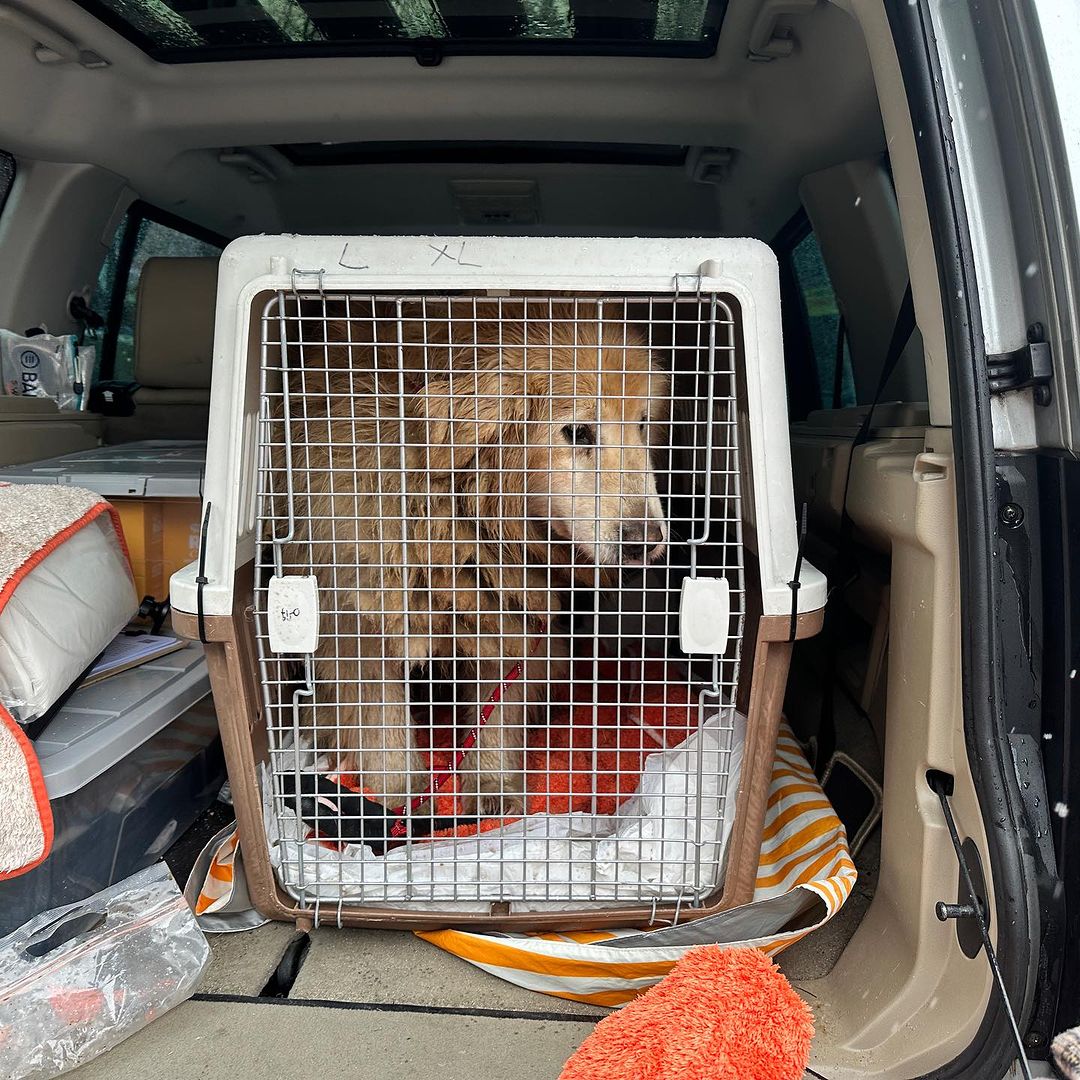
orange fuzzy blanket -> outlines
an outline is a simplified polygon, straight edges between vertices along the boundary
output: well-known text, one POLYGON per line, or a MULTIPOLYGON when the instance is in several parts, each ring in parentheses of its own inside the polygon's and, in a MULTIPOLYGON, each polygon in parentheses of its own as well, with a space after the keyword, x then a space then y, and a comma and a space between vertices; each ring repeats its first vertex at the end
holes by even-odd
POLYGON ((659 983, 612 1015, 603 1018, 565 1065, 559 1080, 800 1080, 808 1064, 814 1028, 812 1011, 764 953, 754 948, 727 948, 713 945, 691 950, 659 983))

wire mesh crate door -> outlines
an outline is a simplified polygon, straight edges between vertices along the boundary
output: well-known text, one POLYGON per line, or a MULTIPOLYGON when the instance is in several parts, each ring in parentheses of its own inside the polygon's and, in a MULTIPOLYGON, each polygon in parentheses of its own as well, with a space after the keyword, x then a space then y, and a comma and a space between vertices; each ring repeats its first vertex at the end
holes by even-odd
POLYGON ((271 756, 273 814, 282 886, 304 903, 559 903, 673 901, 700 904, 716 889, 722 825, 732 810, 728 782, 744 603, 735 382, 735 324, 728 306, 714 297, 387 296, 280 292, 262 310, 256 634, 271 756), (270 577, 314 574, 320 591, 321 637, 313 656, 279 656, 270 651, 265 613, 270 577), (684 577, 723 578, 730 596, 728 646, 720 656, 687 658, 678 649, 678 598, 684 577))

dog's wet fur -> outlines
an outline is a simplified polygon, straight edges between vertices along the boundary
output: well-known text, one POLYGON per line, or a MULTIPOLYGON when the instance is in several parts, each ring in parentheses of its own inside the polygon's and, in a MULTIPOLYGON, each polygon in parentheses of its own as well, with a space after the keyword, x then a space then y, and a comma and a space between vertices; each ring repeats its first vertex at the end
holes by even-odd
POLYGON ((641 566, 661 557, 668 537, 647 437, 666 419, 668 377, 654 361, 642 332, 627 320, 603 319, 595 301, 502 301, 453 299, 439 302, 369 305, 368 318, 330 321, 328 341, 303 345, 304 371, 290 374, 290 400, 297 531, 284 556, 292 572, 313 572, 319 581, 324 632, 314 660, 316 724, 321 744, 338 752, 340 771, 356 771, 374 798, 391 808, 429 789, 431 771, 413 730, 406 676, 421 667, 450 684, 459 742, 476 722, 480 710, 516 663, 524 665, 521 676, 509 684, 460 768, 458 782, 473 813, 509 815, 523 812, 525 726, 546 703, 548 686, 567 679, 568 644, 551 625, 574 581, 608 588, 627 565, 641 566))

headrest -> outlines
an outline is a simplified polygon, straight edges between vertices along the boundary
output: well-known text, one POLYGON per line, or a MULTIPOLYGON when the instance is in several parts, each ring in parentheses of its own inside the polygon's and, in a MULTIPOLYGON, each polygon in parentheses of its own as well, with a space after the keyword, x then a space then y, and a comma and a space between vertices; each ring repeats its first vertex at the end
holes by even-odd
POLYGON ((135 381, 144 386, 158 388, 210 388, 218 262, 218 258, 188 258, 156 257, 146 260, 140 275, 136 308, 135 347, 135 381))

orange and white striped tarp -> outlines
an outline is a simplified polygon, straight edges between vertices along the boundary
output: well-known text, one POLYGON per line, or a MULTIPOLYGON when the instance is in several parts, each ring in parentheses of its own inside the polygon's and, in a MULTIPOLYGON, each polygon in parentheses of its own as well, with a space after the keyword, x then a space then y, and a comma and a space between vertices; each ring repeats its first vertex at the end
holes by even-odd
POLYGON ((754 901, 745 906, 671 927, 645 931, 630 929, 537 934, 477 933, 450 929, 417 933, 420 937, 507 981, 542 993, 603 1006, 621 1006, 660 980, 691 947, 709 944, 751 945, 773 955, 820 927, 839 911, 855 886, 857 873, 849 851, 846 833, 790 730, 782 726, 772 776, 754 901), (795 923, 800 929, 784 930, 795 923))
MULTIPOLYGON (((691 947, 709 944, 753 946, 773 955, 823 925, 839 911, 851 893, 857 878, 845 831, 789 728, 782 727, 771 779, 754 901, 747 905, 711 916, 656 930, 625 929, 538 934, 482 933, 448 930, 418 932, 418 936, 503 979, 538 992, 604 1006, 621 1006, 661 979, 691 947), (800 929, 784 930, 795 923, 800 929)), ((250 910, 235 828, 222 830, 207 848, 185 891, 206 931, 250 929, 263 921, 250 910), (206 921, 218 913, 219 922, 206 921)))
POLYGON ((195 915, 200 916, 221 910, 232 900, 234 893, 235 864, 239 847, 239 832, 233 829, 220 844, 213 856, 205 879, 194 906, 195 915))

